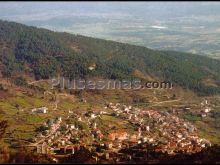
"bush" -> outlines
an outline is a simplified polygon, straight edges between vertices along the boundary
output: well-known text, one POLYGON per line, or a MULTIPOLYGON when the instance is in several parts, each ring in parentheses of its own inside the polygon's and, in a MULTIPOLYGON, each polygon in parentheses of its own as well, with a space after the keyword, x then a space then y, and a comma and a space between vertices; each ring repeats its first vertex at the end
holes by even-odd
POLYGON ((0 90, 4 90, 3 86, 4 85, 0 84, 0 90))
POLYGON ((218 119, 219 118, 220 120, 220 112, 218 111, 212 111, 211 113, 211 117, 212 117, 216 119, 218 119))
POLYGON ((21 86, 27 86, 27 84, 26 80, 22 77, 18 77, 16 78, 14 83, 16 84, 14 85, 21 86))
POLYGON ((182 117, 185 117, 183 118, 189 121, 201 121, 201 117, 196 114, 186 114, 182 117))

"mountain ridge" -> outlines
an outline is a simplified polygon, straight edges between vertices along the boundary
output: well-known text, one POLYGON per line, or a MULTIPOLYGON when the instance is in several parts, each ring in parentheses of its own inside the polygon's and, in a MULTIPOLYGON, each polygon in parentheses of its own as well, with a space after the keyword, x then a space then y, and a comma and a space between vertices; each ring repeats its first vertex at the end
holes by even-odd
POLYGON ((131 79, 140 78, 133 75, 134 70, 139 70, 145 76, 151 75, 154 77, 159 77, 161 81, 170 81, 179 86, 193 90, 202 95, 219 94, 220 92, 220 61, 206 57, 182 52, 153 50, 142 46, 138 46, 129 44, 79 35, 75 35, 64 32, 54 32, 46 29, 29 26, 17 23, 0 20, 0 59, 1 71, 4 77, 11 77, 15 76, 17 72, 23 72, 32 75, 37 79, 46 79, 57 75, 58 73, 71 79, 79 77, 82 78, 96 76, 100 76, 104 78, 115 79, 131 79), (208 86, 202 82, 206 79, 211 79, 215 86, 208 86), (92 64, 96 64, 96 68, 93 72, 87 68, 92 64))

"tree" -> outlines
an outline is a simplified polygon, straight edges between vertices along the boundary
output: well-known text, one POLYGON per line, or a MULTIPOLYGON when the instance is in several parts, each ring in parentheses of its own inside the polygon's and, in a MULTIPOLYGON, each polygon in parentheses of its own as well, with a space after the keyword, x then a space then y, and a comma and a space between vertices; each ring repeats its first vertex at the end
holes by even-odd
POLYGON ((27 82, 26 81, 23 77, 20 76, 15 79, 15 84, 18 86, 27 86, 27 82))
POLYGON ((1 121, 0 124, 0 141, 2 139, 4 134, 5 134, 6 129, 8 126, 8 122, 4 120, 5 121, 1 121))
POLYGON ((0 91, 3 90, 4 90, 4 88, 2 84, 0 84, 0 91))
POLYGON ((19 104, 16 103, 15 106, 18 111, 20 106, 19 105, 19 104))

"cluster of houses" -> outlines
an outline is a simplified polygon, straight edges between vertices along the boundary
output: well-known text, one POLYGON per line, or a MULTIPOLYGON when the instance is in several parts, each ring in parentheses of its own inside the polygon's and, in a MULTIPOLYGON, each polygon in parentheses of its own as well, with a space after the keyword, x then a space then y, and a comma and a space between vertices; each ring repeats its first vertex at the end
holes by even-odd
POLYGON ((146 152, 149 148, 149 145, 154 147, 154 151, 171 154, 175 154, 179 152, 189 153, 193 153, 201 151, 201 149, 212 145, 208 140, 199 137, 196 129, 191 123, 187 122, 173 114, 166 111, 146 110, 130 106, 122 105, 119 103, 114 104, 109 102, 102 111, 96 112, 92 111, 83 115, 73 114, 75 122, 82 122, 88 126, 89 130, 85 130, 72 123, 68 123, 60 117, 59 117, 54 120, 50 120, 43 124, 44 128, 38 135, 35 141, 38 153, 69 156, 80 152, 82 146, 89 151, 96 162, 103 161, 110 162, 114 160, 114 162, 134 161, 136 159, 144 159, 146 156, 146 152), (120 119, 126 120, 128 122, 133 125, 134 131, 129 133, 123 129, 118 129, 108 132, 108 130, 104 133, 100 130, 101 125, 96 123, 96 119, 103 115, 110 115, 120 119), (85 136, 89 136, 91 140, 86 143, 82 140, 85 136), (137 151, 144 154, 140 154, 137 158, 137 151))
POLYGON ((152 143, 158 151, 166 152, 170 154, 173 154, 180 151, 188 153, 192 153, 200 151, 203 148, 211 145, 211 143, 207 140, 199 137, 196 131, 197 131, 195 127, 190 123, 179 118, 177 116, 167 112, 159 112, 155 110, 141 110, 137 108, 134 108, 131 106, 120 105, 119 103, 114 105, 111 103, 107 106, 112 109, 116 112, 117 116, 127 120, 131 123, 137 126, 137 134, 136 142, 139 144, 145 142, 152 143))
MULTIPOLYGON (((50 119, 42 125, 44 129, 40 130, 39 131, 37 136, 35 140, 34 139, 34 143, 37 147, 37 153, 46 154, 51 154, 60 153, 60 149, 61 150, 67 146, 69 151, 72 145, 72 148, 71 153, 74 153, 74 148, 73 141, 80 140, 79 137, 77 140, 77 138, 80 133, 80 131, 78 127, 73 124, 67 124, 63 121, 61 117, 57 117, 55 120, 51 119, 50 119), (72 137, 76 137, 75 139, 72 137)), ((75 120, 82 120, 79 118, 75 120)))
POLYGON ((208 104, 208 102, 209 101, 205 100, 201 102, 201 109, 202 107, 201 113, 201 117, 207 117, 209 113, 211 110, 211 109, 208 104))

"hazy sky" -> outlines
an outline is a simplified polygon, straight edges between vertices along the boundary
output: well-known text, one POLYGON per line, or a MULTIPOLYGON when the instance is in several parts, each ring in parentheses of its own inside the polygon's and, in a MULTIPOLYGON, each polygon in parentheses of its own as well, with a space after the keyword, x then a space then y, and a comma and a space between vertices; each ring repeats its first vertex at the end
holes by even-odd
MULTIPOLYGON (((48 15, 56 13, 52 12, 61 12, 60 15, 64 15, 68 12, 85 14, 100 13, 122 13, 142 17, 150 15, 153 17, 162 16, 173 16, 190 15, 203 14, 201 15, 210 14, 219 14, 220 10, 220 2, 0 2, 0 17, 8 19, 15 19, 21 15, 39 13, 37 14, 47 13, 48 15)), ((35 17, 32 17, 33 20, 39 18, 35 17)))

